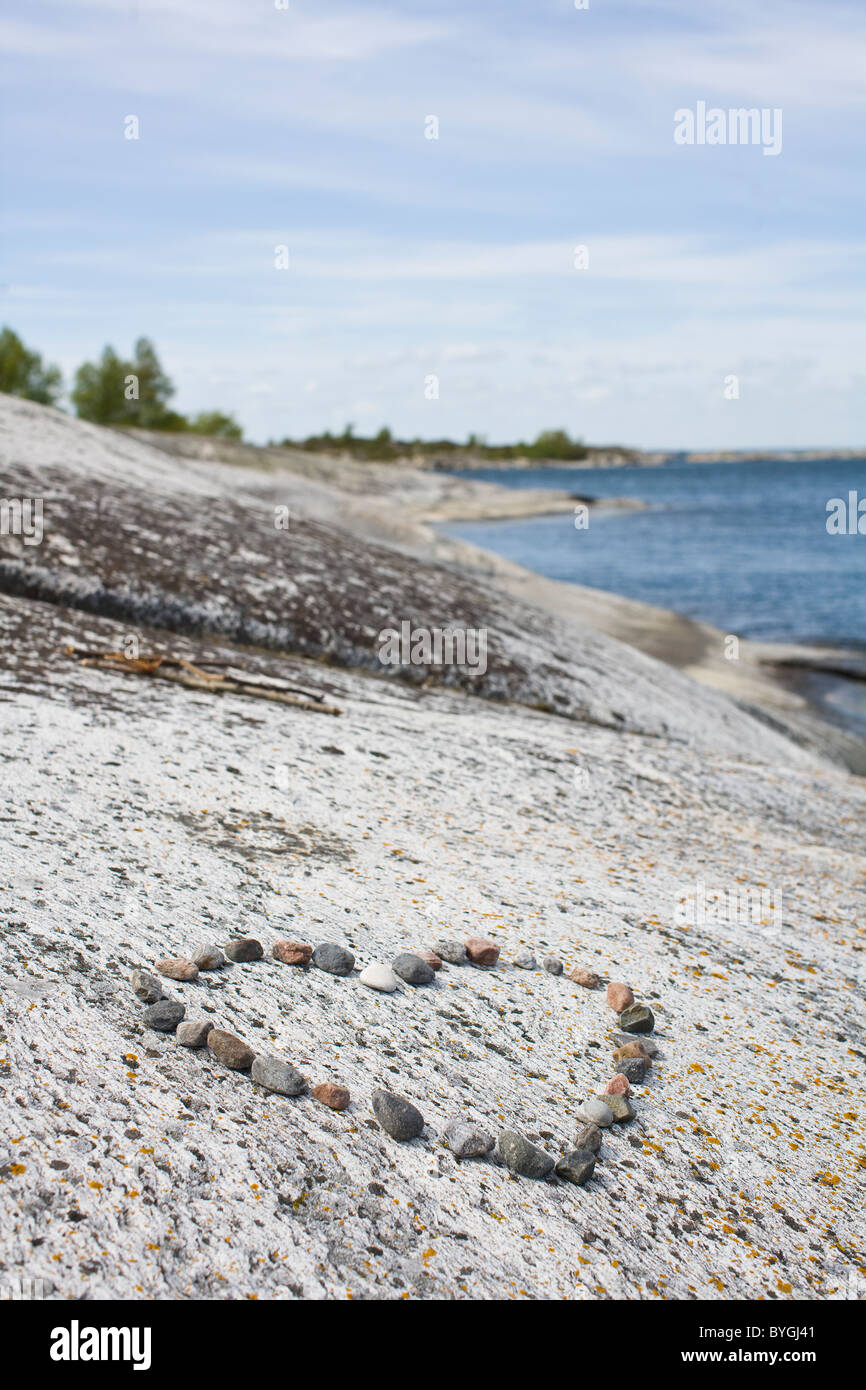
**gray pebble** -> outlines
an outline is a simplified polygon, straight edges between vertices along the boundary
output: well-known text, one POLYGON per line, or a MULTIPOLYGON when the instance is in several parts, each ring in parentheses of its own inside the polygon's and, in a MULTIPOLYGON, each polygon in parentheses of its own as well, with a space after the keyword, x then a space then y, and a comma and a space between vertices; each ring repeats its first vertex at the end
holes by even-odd
POLYGON ((599 1126, 593 1123, 588 1123, 581 1127, 575 1137, 575 1150, 583 1150, 598 1154, 602 1140, 602 1132, 599 1126))
POLYGON ((273 1092, 287 1096, 296 1096, 306 1091, 308 1082, 290 1063, 269 1056, 257 1055, 251 1066, 251 1078, 253 1082, 260 1085, 273 1092))
POLYGON ((324 943, 317 946, 313 952, 312 959, 313 965, 329 973, 339 976, 347 976, 352 972, 355 962, 354 954, 347 949, 335 943, 324 943))
POLYGON ((534 955, 529 951, 524 949, 518 952, 514 959, 515 965, 521 968, 529 970, 533 970, 537 969, 537 961, 534 955))
POLYGON ((549 955, 543 958, 542 964, 543 969, 552 975, 557 976, 563 974, 563 963, 557 956, 549 955))
POLYGON ((164 997, 164 992, 161 982, 155 977, 147 972, 136 969, 132 975, 132 989, 139 1000, 148 1005, 154 1004, 164 997))
POLYGON ((166 1032, 172 1032, 183 1019, 185 1014, 185 1006, 178 1002, 168 999, 162 999, 145 1009, 144 1020, 146 1026, 157 1031, 166 1032))
POLYGON ((198 948, 192 958, 193 963, 201 970, 206 971, 220 969, 225 963, 225 957, 222 951, 215 945, 209 944, 198 948))
POLYGON ((542 1150, 528 1141, 525 1137, 515 1130, 506 1129, 501 1132, 497 1144, 497 1152, 510 1171, 516 1174, 536 1179, 546 1178, 554 1167, 554 1159, 542 1150))
POLYGON ((432 949, 443 961, 453 965, 464 965, 467 961, 467 953, 463 943, 454 941, 441 941, 435 943, 432 949))
POLYGON ((419 1110, 403 1097, 378 1088, 373 1092, 372 1107, 378 1121, 391 1137, 401 1142, 406 1142, 419 1136, 424 1128, 424 1120, 419 1110))
POLYGON ((619 1017, 620 1028, 628 1033, 637 1034, 649 1033, 653 1030, 655 1022, 653 1013, 647 1006, 639 1005, 632 1005, 621 1013, 619 1017))
POLYGON ((603 1098, 604 1102, 612 1112, 613 1118, 616 1123, 622 1123, 635 1118, 636 1112, 629 1099, 620 1094, 606 1094, 603 1098))
POLYGON ((191 1048, 204 1047, 210 1032, 215 1027, 212 1022, 201 1020, 187 1020, 178 1024, 176 1033, 177 1041, 184 1046, 191 1048))
POLYGON ((593 1174, 596 1162, 595 1154, 587 1150, 578 1149, 567 1154, 556 1163, 555 1170, 558 1177, 579 1185, 585 1184, 593 1174))
POLYGON ((624 1076, 630 1084, 640 1084, 644 1081, 647 1070, 647 1063, 642 1057, 623 1058, 617 1065, 620 1074, 624 1076))
POLYGON ((448 1121, 443 1132, 443 1140, 452 1153, 459 1158, 473 1158, 485 1156, 494 1146, 495 1138, 481 1127, 461 1117, 454 1117, 448 1121))
POLYGON ((435 978, 435 973, 431 966, 419 957, 410 953, 402 953, 392 961, 391 968, 395 974, 406 982, 415 986, 430 984, 435 978))
POLYGON ((580 1118, 603 1128, 609 1127, 613 1122, 613 1114, 611 1108, 603 1101, 597 1098, 590 1098, 581 1105, 577 1112, 580 1118))
POLYGON ((225 947, 225 956, 234 963, 244 963, 263 959, 264 951, 260 942, 253 938, 240 938, 227 943, 225 947))

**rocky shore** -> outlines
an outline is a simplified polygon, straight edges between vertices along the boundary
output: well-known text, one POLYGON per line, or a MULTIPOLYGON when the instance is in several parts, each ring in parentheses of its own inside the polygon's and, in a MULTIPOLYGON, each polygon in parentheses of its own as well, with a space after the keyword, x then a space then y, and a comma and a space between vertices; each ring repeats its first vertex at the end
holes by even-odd
POLYGON ((48 1297, 335 1299, 831 1299, 863 1297, 864 839, 864 783, 783 710, 774 716, 607 632, 589 611, 556 610, 515 577, 447 549, 433 525, 443 496, 415 481, 385 509, 367 484, 253 463, 186 458, 1 397, 2 497, 44 499, 44 538, 0 535, 0 709, 5 781, 0 939, 0 1281, 40 1279, 48 1297), (376 636, 402 622, 488 631, 486 671, 381 667, 376 636))

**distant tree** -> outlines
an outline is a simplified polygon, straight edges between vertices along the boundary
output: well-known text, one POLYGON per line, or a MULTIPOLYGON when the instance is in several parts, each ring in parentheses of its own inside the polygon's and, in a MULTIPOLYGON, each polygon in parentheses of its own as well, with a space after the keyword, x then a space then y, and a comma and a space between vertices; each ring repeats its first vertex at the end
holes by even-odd
POLYGON ((132 360, 121 359, 111 346, 106 346, 98 363, 83 363, 77 371, 70 397, 79 417, 99 424, 133 426, 152 429, 182 429, 187 426, 183 417, 167 409, 167 403, 174 394, 174 387, 162 369, 153 344, 147 338, 140 338, 135 345, 132 360))
POLYGON ((188 422, 188 429, 192 432, 213 437, 242 440, 242 428, 236 421, 232 415, 226 415, 218 411, 202 412, 188 422))
POLYGON ((564 429, 542 431, 537 437, 534 443, 526 449, 527 455, 532 458, 568 461, 579 460, 586 457, 587 451, 582 441, 578 439, 573 441, 564 429))
POLYGON ((4 327, 0 335, 0 391, 51 406, 56 404, 62 392, 62 377, 58 367, 44 365, 40 354, 27 348, 15 332, 10 327, 4 327))

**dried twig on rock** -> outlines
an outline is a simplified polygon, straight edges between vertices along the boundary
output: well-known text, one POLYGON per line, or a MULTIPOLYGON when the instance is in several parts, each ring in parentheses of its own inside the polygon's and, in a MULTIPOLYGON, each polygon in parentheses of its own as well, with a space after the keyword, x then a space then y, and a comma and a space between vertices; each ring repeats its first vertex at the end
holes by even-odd
POLYGON ((71 645, 66 648, 67 654, 79 660, 82 664, 112 670, 122 670, 135 675, 151 676, 175 682, 187 688, 206 691, 215 694, 239 694, 286 704, 338 717, 342 712, 340 708, 324 703, 324 697, 319 693, 302 691, 277 677, 264 677, 230 665, 225 674, 204 669, 207 665, 229 665, 204 661, 200 665, 183 658, 153 655, 133 657, 119 651, 81 649, 71 645))

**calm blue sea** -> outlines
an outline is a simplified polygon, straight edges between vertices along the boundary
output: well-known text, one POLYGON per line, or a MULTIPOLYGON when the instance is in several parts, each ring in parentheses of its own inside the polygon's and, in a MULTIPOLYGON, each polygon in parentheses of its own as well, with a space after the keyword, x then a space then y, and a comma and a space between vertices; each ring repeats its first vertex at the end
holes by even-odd
MULTIPOLYGON (((517 521, 449 524, 447 534, 480 544, 546 576, 615 592, 701 619, 746 638, 848 647, 856 666, 866 669, 866 535, 829 535, 826 527, 828 499, 856 493, 866 499, 866 460, 827 460, 820 462, 746 461, 724 464, 671 463, 662 468, 485 470, 466 475, 517 488, 551 487, 589 496, 631 496, 646 502, 647 510, 631 513, 614 512, 593 514, 587 530, 577 530, 569 514, 517 521)), ((836 694, 837 703, 853 705, 838 712, 858 722, 866 716, 865 687, 836 694)))

